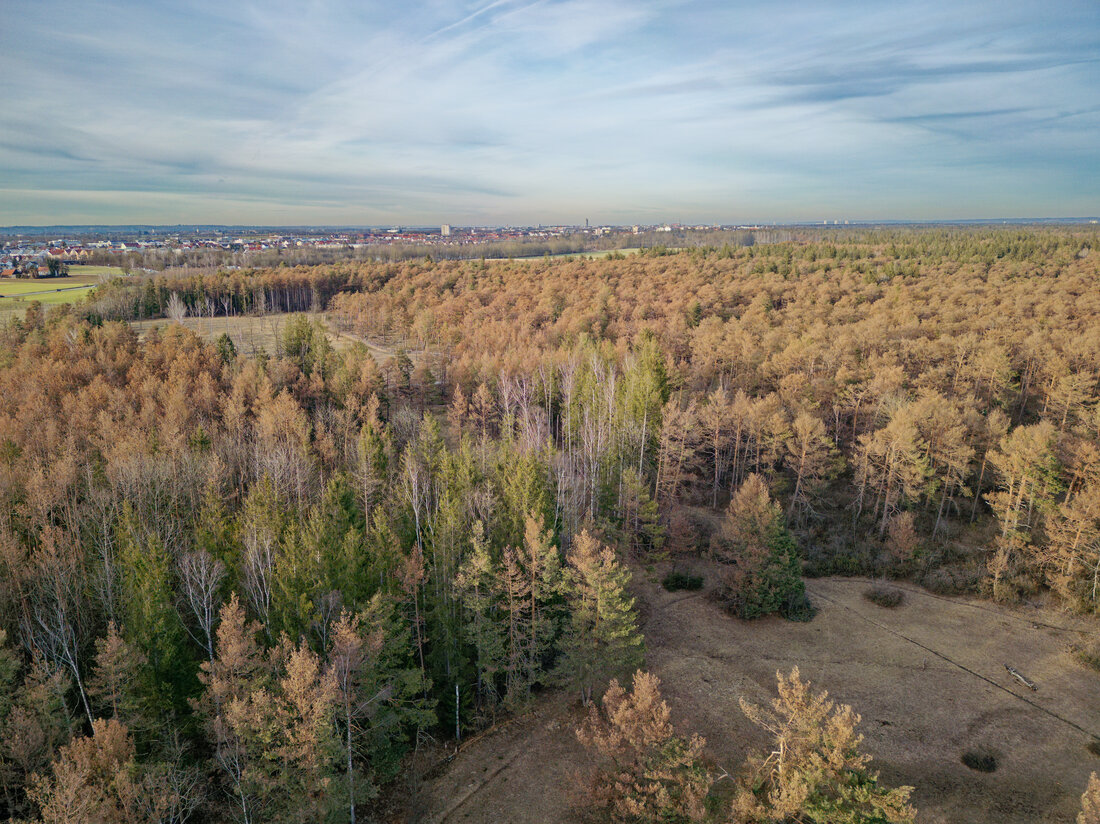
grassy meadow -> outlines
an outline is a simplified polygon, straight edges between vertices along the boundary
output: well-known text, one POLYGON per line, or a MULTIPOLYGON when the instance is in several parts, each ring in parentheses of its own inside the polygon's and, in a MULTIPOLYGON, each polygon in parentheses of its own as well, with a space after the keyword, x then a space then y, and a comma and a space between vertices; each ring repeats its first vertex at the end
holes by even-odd
POLYGON ((75 265, 70 267, 69 276, 53 278, 23 279, 0 279, 0 320, 22 312, 33 300, 47 306, 79 302, 106 277, 122 275, 122 270, 117 267, 75 265))

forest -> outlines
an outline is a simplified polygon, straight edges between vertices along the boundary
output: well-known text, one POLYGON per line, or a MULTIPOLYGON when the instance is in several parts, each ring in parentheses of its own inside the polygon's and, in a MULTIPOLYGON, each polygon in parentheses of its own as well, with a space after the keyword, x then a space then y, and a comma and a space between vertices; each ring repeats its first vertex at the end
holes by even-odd
MULTIPOLYGON (((0 329, 0 817, 27 822, 292 822, 404 820, 395 792, 417 751, 446 749, 529 711, 552 692, 570 695, 575 721, 559 734, 578 737, 590 755, 577 821, 898 822, 916 821, 909 788, 881 782, 860 745, 858 708, 831 700, 801 677, 795 660, 778 674, 772 701, 735 704, 771 743, 744 747, 744 763, 726 774, 716 768, 700 733, 675 727, 647 661, 635 584, 653 569, 677 573, 683 560, 705 558, 718 571, 707 596, 737 620, 813 621, 805 578, 851 576, 911 582, 934 594, 1038 605, 1095 622, 1100 611, 1100 234, 1095 227, 804 229, 785 242, 649 250, 599 259, 339 261, 323 265, 174 271, 113 279, 76 306, 32 307, 0 329), (229 334, 207 340, 173 320, 291 313, 273 350, 241 355, 229 334), (140 336, 129 322, 162 317, 164 326, 140 336), (357 341, 336 351, 336 333, 357 341)), ((1071 652, 1100 679, 1100 624, 1071 652)), ((1080 823, 1100 822, 1100 781, 1094 775, 1081 802, 1080 823)))

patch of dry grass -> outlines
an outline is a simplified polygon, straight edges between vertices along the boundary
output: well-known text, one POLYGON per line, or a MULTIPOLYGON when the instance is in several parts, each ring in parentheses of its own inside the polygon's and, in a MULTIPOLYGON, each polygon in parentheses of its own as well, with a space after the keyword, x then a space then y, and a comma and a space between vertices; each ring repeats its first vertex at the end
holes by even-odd
MULTIPOLYGON (((229 316, 203 317, 187 316, 180 324, 207 340, 212 341, 227 333, 240 354, 252 355, 262 351, 270 355, 280 354, 282 336, 288 321, 299 313, 272 313, 260 316, 243 315, 229 316)), ((325 323, 330 341, 337 351, 343 351, 358 341, 366 345, 379 365, 390 359, 394 354, 387 349, 333 330, 332 325, 325 323)), ((143 336, 153 329, 166 327, 174 321, 164 319, 134 321, 130 325, 143 336)), ((324 314, 317 314, 309 316, 325 322, 324 314)))

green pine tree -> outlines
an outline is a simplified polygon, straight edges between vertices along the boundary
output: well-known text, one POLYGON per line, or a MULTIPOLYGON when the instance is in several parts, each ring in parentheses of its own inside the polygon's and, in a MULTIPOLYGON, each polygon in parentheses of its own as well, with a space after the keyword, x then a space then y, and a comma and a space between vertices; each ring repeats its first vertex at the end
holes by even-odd
POLYGON ((476 687, 479 707, 491 710, 500 700, 500 677, 506 668, 506 628, 498 615, 501 609, 499 586, 500 569, 492 560, 480 521, 474 525, 472 547, 460 570, 456 583, 464 607, 465 619, 465 639, 474 647, 474 665, 476 673, 476 687))
POLYGON ((644 657, 644 639, 638 628, 633 598, 626 593, 631 573, 621 565, 610 548, 602 545, 585 530, 575 537, 574 546, 568 555, 563 585, 569 613, 568 621, 560 644, 561 656, 556 672, 557 680, 578 691, 585 705, 591 701, 594 690, 615 676, 629 672, 641 665, 644 657))
POLYGON ((170 554, 156 535, 141 535, 129 504, 124 504, 119 527, 118 568, 120 572, 123 637, 138 648, 148 661, 143 687, 147 692, 146 704, 163 712, 182 711, 188 698, 196 689, 196 669, 193 657, 189 654, 186 631, 175 605, 176 599, 172 584, 173 568, 170 554))

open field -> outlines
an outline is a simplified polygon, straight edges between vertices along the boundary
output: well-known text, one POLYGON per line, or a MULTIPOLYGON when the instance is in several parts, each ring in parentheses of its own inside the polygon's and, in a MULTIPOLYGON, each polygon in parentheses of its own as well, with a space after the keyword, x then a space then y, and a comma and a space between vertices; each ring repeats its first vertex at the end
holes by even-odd
MULTIPOLYGON (((207 340, 214 340, 227 332, 240 354, 251 355, 262 350, 271 356, 279 351, 282 334, 289 319, 300 313, 273 313, 261 316, 218 316, 213 318, 185 317, 181 324, 207 340)), ((330 323, 324 323, 329 330, 329 338, 336 351, 343 351, 357 341, 366 345, 379 366, 395 354, 387 348, 352 336, 334 331, 330 323)), ((131 322, 132 326, 142 335, 156 327, 164 327, 174 322, 164 319, 131 322)), ((311 315, 325 322, 325 314, 311 315)))
POLYGON ((35 296, 36 299, 42 299, 46 296, 59 293, 83 295, 83 289, 89 288, 100 283, 100 278, 99 274, 83 273, 66 277, 31 279, 8 279, 0 280, 0 297, 6 298, 35 296))
POLYGON ((74 303, 83 300, 90 290, 101 282, 105 276, 123 275, 119 267, 84 265, 71 265, 68 277, 31 279, 0 279, 0 323, 20 315, 32 301, 37 301, 46 306, 74 303))
POLYGON ((30 303, 37 301, 46 306, 74 303, 83 299, 93 287, 100 283, 102 274, 97 270, 105 270, 113 267, 72 267, 70 277, 31 279, 8 279, 0 280, 0 320, 6 320, 16 316, 20 316, 30 303), (79 269, 92 269, 98 271, 74 273, 79 269))
MULTIPOLYGON (((939 597, 905 584, 905 603, 889 611, 864 600, 868 580, 835 578, 806 581, 818 614, 810 624, 770 619, 750 623, 732 619, 701 593, 667 593, 650 581, 636 585, 645 623, 649 667, 659 675, 676 724, 703 733, 718 764, 732 771, 749 750, 759 751, 767 741, 740 713, 739 697, 762 703, 774 696, 776 671, 799 665, 803 677, 861 713, 865 748, 886 784, 916 786, 913 798, 924 824, 998 824, 1072 821, 1090 771, 1100 769, 1100 760, 1085 748, 1100 732, 1100 675, 1079 664, 1065 650, 1090 624, 1034 608, 1006 608, 971 599, 939 597), (964 751, 984 745, 996 754, 1000 764, 994 773, 977 773, 959 762, 964 751), (1008 663, 1038 685, 1033 693, 1005 672, 1008 663)), ((447 769, 423 785, 419 807, 404 820, 432 822, 568 822, 572 771, 584 764, 584 753, 572 734, 582 715, 567 696, 556 694, 541 700, 533 712, 465 747, 447 769)), ((711 567, 699 562, 697 570, 713 578, 711 567)))
POLYGON ((120 276, 124 274, 122 268, 114 266, 73 264, 69 266, 69 272, 70 276, 94 276, 98 277, 107 276, 120 276))

